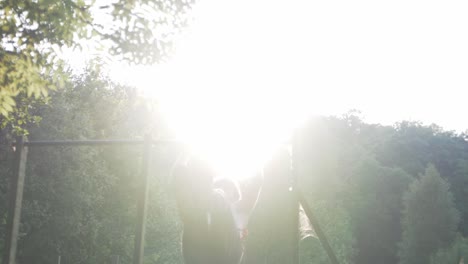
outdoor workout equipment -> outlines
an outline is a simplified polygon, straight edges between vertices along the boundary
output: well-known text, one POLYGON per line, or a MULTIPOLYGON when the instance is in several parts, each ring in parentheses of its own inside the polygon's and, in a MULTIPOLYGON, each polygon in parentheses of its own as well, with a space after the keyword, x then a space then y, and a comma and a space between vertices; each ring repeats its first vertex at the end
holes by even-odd
MULTIPOLYGON (((23 195, 28 148, 30 147, 63 146, 83 146, 138 145, 143 147, 143 153, 141 171, 141 177, 139 177, 139 186, 140 190, 137 205, 137 224, 135 234, 135 238, 133 264, 142 264, 143 262, 147 210, 148 184, 148 180, 151 172, 149 168, 150 164, 152 146, 183 146, 181 142, 166 140, 154 140, 148 135, 142 140, 82 140, 34 141, 27 141, 26 137, 18 137, 13 145, 15 152, 15 157, 13 166, 13 174, 10 181, 9 194, 9 204, 6 227, 5 243, 4 254, 2 260, 2 264, 15 264, 23 195)), ((296 225, 292 227, 296 239, 293 246, 293 258, 290 263, 295 264, 299 264, 299 236, 298 232, 299 218, 299 204, 301 204, 314 229, 317 236, 328 255, 332 264, 338 264, 337 258, 329 244, 327 239, 306 200, 297 186, 298 176, 297 156, 300 155, 299 146, 299 137, 295 135, 292 145, 292 175, 290 191, 294 194, 293 205, 296 225)))

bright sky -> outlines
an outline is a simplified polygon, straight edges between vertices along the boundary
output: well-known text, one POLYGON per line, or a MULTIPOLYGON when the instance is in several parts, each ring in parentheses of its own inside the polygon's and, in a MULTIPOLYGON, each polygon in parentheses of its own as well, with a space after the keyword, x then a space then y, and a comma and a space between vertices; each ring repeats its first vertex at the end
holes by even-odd
POLYGON ((188 31, 177 42, 177 54, 167 63, 151 67, 128 67, 116 64, 110 71, 115 79, 140 87, 147 95, 160 99, 165 112, 182 139, 195 142, 208 141, 223 142, 234 139, 231 145, 219 144, 212 146, 211 153, 220 153, 219 149, 238 147, 238 157, 246 152, 246 145, 256 144, 258 151, 251 151, 252 161, 262 153, 267 153, 273 142, 285 138, 294 126, 308 114, 340 115, 350 109, 362 110, 366 122, 388 124, 403 120, 419 120, 427 124, 436 123, 449 130, 465 131, 468 127, 465 103, 468 91, 468 1, 401 0, 387 1, 367 1, 247 0, 201 0, 195 10, 195 21, 188 31))
MULTIPOLYGON (((400 120, 420 120, 426 123, 434 122, 446 128, 461 131, 468 129, 465 106, 468 83, 468 1, 417 1, 413 0, 374 1, 238 0, 201 0, 196 12, 196 21, 187 36, 179 41, 179 49, 171 65, 162 65, 149 69, 115 69, 115 75, 136 84, 156 96, 175 94, 182 100, 193 100, 199 96, 207 97, 226 96, 226 100, 237 100, 236 105, 251 103, 261 108, 262 104, 281 99, 292 100, 295 107, 306 108, 316 114, 340 114, 352 108, 360 109, 368 122, 391 124, 400 120)), ((282 107, 293 107, 288 103, 277 103, 279 113, 282 107)))

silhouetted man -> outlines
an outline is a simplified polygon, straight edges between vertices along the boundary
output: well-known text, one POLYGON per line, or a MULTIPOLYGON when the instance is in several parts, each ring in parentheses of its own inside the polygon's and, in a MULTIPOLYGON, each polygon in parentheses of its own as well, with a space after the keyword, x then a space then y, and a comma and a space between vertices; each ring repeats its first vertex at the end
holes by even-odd
POLYGON ((215 174, 203 161, 191 159, 186 165, 179 166, 174 173, 176 189, 176 197, 180 215, 184 228, 182 240, 182 248, 184 260, 186 264, 237 264, 241 261, 242 253, 241 239, 235 223, 231 207, 232 203, 230 195, 235 195, 236 190, 224 190, 220 188, 214 188, 213 182, 215 174))

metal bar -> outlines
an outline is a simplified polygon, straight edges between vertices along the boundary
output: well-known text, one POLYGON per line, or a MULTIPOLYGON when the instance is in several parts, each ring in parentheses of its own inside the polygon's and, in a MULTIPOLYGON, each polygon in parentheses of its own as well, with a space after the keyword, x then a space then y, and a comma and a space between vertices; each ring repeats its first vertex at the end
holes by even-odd
POLYGON ((306 200, 300 191, 297 188, 296 192, 300 202, 303 208, 305 213, 309 219, 319 240, 324 248, 332 264, 339 264, 338 260, 325 235, 319 224, 317 219, 310 208, 307 201, 306 200))
POLYGON ((142 170, 142 174, 140 178, 139 190, 138 195, 139 193, 137 208, 137 222, 135 238, 134 253, 133 264, 142 264, 143 262, 145 239, 146 218, 147 212, 147 204, 148 192, 149 190, 148 185, 151 161, 152 140, 150 135, 146 135, 144 143, 145 142, 143 151, 142 170))
POLYGON ((4 254, 2 264, 15 264, 16 256, 17 244, 20 221, 22 204, 24 186, 25 176, 25 171, 27 159, 27 154, 28 150, 26 146, 27 139, 23 136, 17 138, 14 169, 10 184, 9 193, 10 191, 9 202, 9 209, 7 219, 5 243, 4 254))
MULTIPOLYGON (((116 140, 44 140, 28 141, 24 143, 24 146, 61 146, 59 145, 68 146, 68 145, 75 146, 83 146, 106 145, 120 145, 118 144, 127 145, 141 145, 146 144, 144 140, 115 139, 116 140)), ((182 141, 174 140, 153 140, 150 144, 157 145, 178 145, 182 146, 186 144, 182 141)), ((290 145, 290 142, 282 142, 283 145, 290 145)), ((14 142, 10 145, 15 146, 18 144, 14 142)))
MULTIPOLYGON (((55 146, 59 145, 66 146, 70 145, 73 146, 83 146, 106 145, 142 145, 148 143, 144 140, 133 140, 120 139, 116 140, 54 140, 48 141, 50 140, 29 141, 24 143, 24 146, 55 146)), ((156 140, 150 142, 150 145, 179 145, 183 144, 179 141, 173 140, 156 140)), ((16 147, 17 143, 14 143, 12 145, 16 147)))
POLYGON ((299 171, 298 165, 299 145, 300 147, 299 140, 299 136, 297 130, 294 135, 292 140, 291 161, 291 169, 292 173, 291 176, 290 189, 292 193, 292 197, 291 202, 293 222, 292 227, 292 234, 293 238, 292 245, 292 261, 291 263, 295 264, 299 264, 299 239, 300 241, 299 232, 299 202, 298 198, 296 194, 296 190, 298 185, 299 171))

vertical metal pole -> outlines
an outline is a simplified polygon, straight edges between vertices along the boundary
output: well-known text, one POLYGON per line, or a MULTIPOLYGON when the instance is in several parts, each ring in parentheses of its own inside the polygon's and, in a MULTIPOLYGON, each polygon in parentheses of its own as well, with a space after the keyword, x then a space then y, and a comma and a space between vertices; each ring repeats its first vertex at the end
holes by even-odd
POLYGON ((139 180, 139 188, 137 206, 137 223, 135 237, 134 253, 133 264, 141 264, 143 263, 146 221, 147 209, 148 187, 148 183, 150 170, 152 142, 150 135, 146 135, 145 140, 143 152, 142 169, 142 174, 139 180))
POLYGON ((299 264, 299 201, 296 193, 297 191, 299 172, 298 164, 299 144, 299 137, 297 129, 293 136, 291 155, 291 167, 292 174, 291 183, 291 187, 290 192, 291 190, 292 213, 291 211, 293 217, 292 222, 292 234, 293 238, 292 243, 292 264, 299 264))
POLYGON ((27 147, 24 146, 24 142, 28 140, 23 136, 17 138, 14 165, 13 173, 10 184, 9 193, 10 191, 9 200, 9 209, 7 219, 4 255, 2 263, 5 264, 14 264, 16 259, 16 253, 21 211, 25 176, 25 172, 27 157, 27 147))
POLYGON ((119 264, 120 262, 120 260, 119 255, 114 255, 112 259, 112 264, 119 264))
POLYGON ((60 264, 61 264, 61 254, 60 256, 59 254, 57 263, 60 264))

